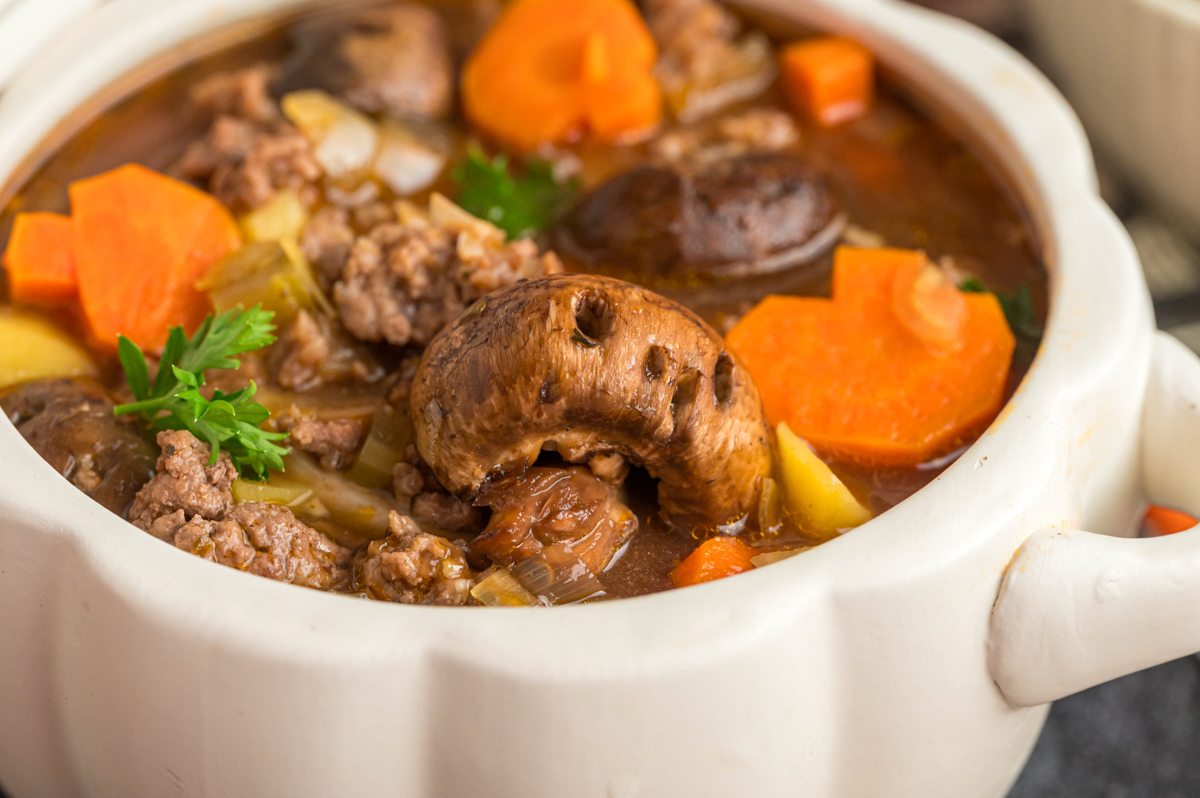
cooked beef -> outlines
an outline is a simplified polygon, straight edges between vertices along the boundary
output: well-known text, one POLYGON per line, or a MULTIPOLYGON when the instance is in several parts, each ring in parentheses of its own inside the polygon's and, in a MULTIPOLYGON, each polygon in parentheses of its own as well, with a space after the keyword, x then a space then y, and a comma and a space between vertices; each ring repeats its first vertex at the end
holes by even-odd
POLYGON ((401 222, 381 224, 355 241, 340 278, 334 286, 333 296, 345 329, 363 341, 427 345, 440 330, 487 293, 520 280, 560 272, 563 268, 554 253, 539 254, 537 245, 527 238, 505 244, 502 231, 455 208, 441 224, 436 213, 428 217, 417 212, 401 222))
POLYGON ((439 15, 429 8, 409 3, 316 19, 295 30, 295 48, 276 87, 279 92, 310 88, 320 88, 342 97, 351 104, 368 113, 384 113, 401 116, 444 117, 449 111, 453 92, 454 74, 446 31, 439 15))
POLYGON ((384 377, 384 371, 371 355, 345 333, 335 321, 301 311, 270 351, 267 361, 279 386, 299 392, 311 390, 323 384, 346 382, 372 383, 384 377))
POLYGON ((777 152, 793 147, 800 141, 800 131, 793 116, 776 108, 763 107, 721 116, 714 123, 673 129, 664 133, 652 142, 652 151, 661 159, 670 163, 687 163, 691 165, 702 165, 747 154, 777 152))
POLYGON ((412 517, 424 527, 432 528, 453 535, 467 535, 477 533, 483 526, 483 515, 479 509, 448 494, 439 492, 428 492, 415 495, 412 501, 412 517))
POLYGON ((654 71, 669 105, 681 121, 689 122, 711 115, 725 107, 758 95, 768 88, 775 75, 774 61, 770 45, 760 33, 738 39, 742 28, 736 17, 714 0, 642 0, 647 23, 659 46, 660 56, 654 71))
POLYGON ((744 367, 723 349, 723 340, 692 312, 656 294, 621 281, 585 275, 559 275, 522 283, 489 295, 485 308, 460 318, 425 350, 412 390, 411 403, 418 449, 441 483, 458 496, 472 495, 493 473, 514 471, 533 464, 543 449, 552 449, 570 463, 586 462, 600 455, 618 454, 659 478, 659 507, 669 522, 698 534, 747 518, 756 509, 760 482, 771 473, 769 434, 758 393, 744 367))
POLYGON ((835 225, 836 206, 823 181, 794 155, 759 153, 716 161, 694 170, 679 166, 644 166, 619 175, 591 192, 568 217, 555 235, 556 244, 566 253, 574 254, 606 271, 637 275, 736 275, 772 272, 811 259, 836 242, 829 232, 835 225))
POLYGON ((290 509, 261 503, 233 504, 231 485, 237 475, 228 453, 222 451, 215 464, 208 465, 211 449, 187 431, 159 432, 158 441, 162 451, 158 461, 159 474, 139 491, 130 514, 134 524, 158 538, 208 560, 281 581, 327 590, 345 588, 349 577, 347 565, 353 553, 297 520, 290 509))
POLYGON ((349 213, 346 208, 335 205, 327 205, 312 216, 304 228, 301 240, 302 251, 315 268, 318 280, 323 290, 329 291, 340 275, 357 235, 349 223, 349 213))
POLYGON ((170 170, 172 174, 197 183, 212 193, 224 204, 238 213, 257 208, 267 203, 278 190, 293 190, 306 205, 314 205, 320 197, 319 183, 323 174, 307 138, 283 118, 277 104, 266 96, 265 83, 271 73, 258 65, 241 72, 214 75, 194 88, 190 97, 198 108, 216 115, 206 136, 190 145, 181 158, 170 170))
POLYGON ((353 553, 297 520, 289 508, 262 503, 237 504, 228 509, 220 520, 211 520, 198 516, 186 521, 182 510, 157 522, 151 531, 167 542, 204 559, 278 581, 324 590, 344 589, 348 584, 350 572, 347 566, 353 553))
POLYGON ((156 436, 161 450, 157 463, 158 474, 139 491, 130 510, 130 519, 133 524, 148 532, 158 519, 181 512, 189 519, 195 516, 207 519, 220 519, 233 501, 231 486, 238 474, 227 452, 222 451, 216 462, 210 465, 211 448, 187 431, 163 431, 156 436))
POLYGON ((0 399, 0 407, 38 454, 79 489, 113 512, 123 516, 139 490, 154 474, 155 450, 129 419, 114 416, 112 402, 100 387, 70 380, 51 380, 26 384, 0 399))
POLYGON ((382 540, 374 541, 359 551, 353 562, 353 589, 375 599, 410 604, 462 605, 471 602, 470 592, 474 577, 461 550, 445 539, 423 532, 412 519, 394 512, 389 515, 389 535, 382 540))
POLYGON ((638 529, 638 521, 633 512, 619 501, 616 489, 597 478, 584 468, 546 468, 538 467, 488 483, 480 491, 474 503, 492 508, 492 515, 487 527, 469 546, 472 555, 484 554, 495 564, 509 566, 541 552, 544 547, 562 543, 595 574, 601 573, 615 554, 638 529))
POLYGON ((362 438, 363 426, 361 421, 353 419, 336 419, 320 420, 293 405, 275 421, 277 428, 289 434, 286 445, 317 455, 323 468, 330 470, 339 470, 348 458, 358 447, 362 438))

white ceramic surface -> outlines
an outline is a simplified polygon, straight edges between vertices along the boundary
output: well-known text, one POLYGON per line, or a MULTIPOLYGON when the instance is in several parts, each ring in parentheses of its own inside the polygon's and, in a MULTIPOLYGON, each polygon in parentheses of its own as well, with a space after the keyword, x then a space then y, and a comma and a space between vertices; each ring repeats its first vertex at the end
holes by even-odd
POLYGON ((1200 82, 1200 4, 1194 0, 1024 0, 1037 49, 1079 113, 1096 142, 1147 195, 1162 207, 1171 208, 1200 234, 1200 82))
MULTIPOLYGON (((1143 506, 1142 476, 1160 486, 1167 476, 1141 468, 1142 414, 1154 343, 1152 312, 1131 244, 1098 196, 1086 141, 1072 113, 1041 75, 1008 48, 968 26, 889 0, 754 0, 799 22, 857 36, 914 86, 962 119, 1008 170, 1036 217, 1052 273, 1053 310, 1040 357, 1017 395, 986 435, 930 487, 875 521, 810 553, 733 579, 638 599, 546 611, 428 608, 372 603, 295 588, 211 565, 160 543, 101 509, 51 471, 8 424, 0 423, 0 774, 13 797, 62 796, 261 798, 348 795, 538 798, 792 796, 819 798, 988 798, 1003 796, 1037 738, 1047 707, 1021 705, 1060 693, 1023 668, 1051 643, 1038 629, 989 621, 1006 569, 1029 534, 1047 528, 1129 534, 1143 506)), ((287 0, 113 0, 47 50, 0 100, 0 181, 73 109, 152 54, 174 48, 194 34, 291 3, 287 0)), ((1174 650, 1097 613, 1078 613, 1096 657, 1119 666, 1100 671, 1071 657, 1056 664, 1070 689, 1156 662, 1174 650)), ((1021 620, 1065 612, 1010 576, 1005 592, 1021 620)), ((1195 600, 1193 580, 1183 580, 1161 600, 1195 600)), ((1192 644, 1195 628, 1182 621, 1164 635, 1192 644)), ((1114 601, 1146 599, 1145 579, 1114 601)), ((1081 576, 1061 567, 1054 578, 1081 576)))

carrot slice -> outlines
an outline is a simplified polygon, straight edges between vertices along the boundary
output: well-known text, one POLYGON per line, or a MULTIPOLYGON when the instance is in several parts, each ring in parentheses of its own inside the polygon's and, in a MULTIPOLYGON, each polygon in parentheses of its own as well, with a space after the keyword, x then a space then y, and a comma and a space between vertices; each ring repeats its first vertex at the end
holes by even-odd
POLYGON ((49 306, 68 305, 77 298, 76 270, 72 252, 71 219, 58 213, 20 213, 15 218, 9 242, 4 257, 4 266, 7 273, 10 295, 15 302, 49 306))
POLYGON ((677 565, 671 573, 671 580, 676 588, 691 586, 727 577, 750 570, 754 568, 751 558, 755 553, 754 549, 736 537, 717 537, 705 541, 690 555, 677 565))
POLYGON ((1197 519, 1189 514, 1160 506, 1151 506, 1147 510, 1142 522, 1142 534, 1146 537, 1155 537, 1175 534, 1191 529, 1197 525, 1197 519))
POLYGON ((819 124, 829 127, 840 125, 860 117, 868 111, 874 95, 874 58, 871 52, 855 41, 841 37, 823 37, 790 44, 784 49, 780 57, 784 87, 793 105, 819 124))
POLYGON ((646 131, 657 125, 661 115, 661 93, 652 73, 658 49, 640 14, 630 0, 516 0, 507 6, 463 67, 462 90, 465 113, 472 122, 509 145, 527 151, 544 142, 559 142, 587 135, 609 141, 646 131))
POLYGON ((898 264, 893 285, 893 310, 903 326, 936 353, 949 354, 960 350, 964 343, 961 335, 967 312, 964 296, 942 271, 930 262, 921 252, 918 257, 909 258, 898 264))
POLYGON ((213 262, 242 245, 237 223, 227 209, 209 194, 141 166, 131 164, 69 186, 73 212, 73 241, 81 302, 95 346, 115 350, 118 336, 123 334, 144 349, 154 350, 165 342, 170 327, 181 325, 190 333, 211 309, 208 298, 194 287, 213 262))
POLYGON ((963 294, 967 314, 961 330, 961 349, 952 353, 934 352, 902 323, 893 310, 898 271, 924 267, 923 253, 886 249, 841 248, 836 252, 833 277, 833 299, 770 296, 745 316, 727 337, 728 346, 741 358, 754 378, 772 426, 783 422, 823 454, 871 465, 914 465, 950 450, 984 427, 1000 409, 1015 343, 998 301, 992 294, 963 294))

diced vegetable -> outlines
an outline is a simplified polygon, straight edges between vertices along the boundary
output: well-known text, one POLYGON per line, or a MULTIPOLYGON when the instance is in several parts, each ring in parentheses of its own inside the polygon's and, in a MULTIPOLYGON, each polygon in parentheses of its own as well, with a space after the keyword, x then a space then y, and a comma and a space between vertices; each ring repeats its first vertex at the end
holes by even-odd
POLYGON ((1147 510, 1142 522, 1142 532, 1144 536, 1155 537, 1175 534, 1191 529, 1197 525, 1197 519, 1190 514, 1160 506, 1151 506, 1147 510))
POLYGON ((824 455, 875 465, 915 465, 957 447, 989 422, 1001 408, 1015 342, 996 297, 986 294, 964 295, 968 315, 961 331, 962 348, 951 354, 936 354, 901 324, 894 311, 893 302, 897 270, 920 255, 895 249, 842 249, 836 252, 833 276, 833 299, 770 296, 743 318, 727 336, 728 346, 742 359, 756 383, 771 424, 785 423, 824 455))
POLYGON ((239 479, 232 484, 231 489, 234 500, 238 503, 260 502, 293 508, 299 507, 314 498, 314 491, 311 487, 289 479, 276 473, 266 482, 256 482, 239 479))
POLYGON ((611 141, 648 132, 658 124, 661 113, 661 93, 652 73, 658 49, 639 12, 630 0, 516 0, 509 4, 466 62, 461 80, 464 109, 469 120, 510 146, 529 151, 544 142, 563 142, 586 136, 611 141))
POLYGON ((267 204, 242 216, 239 221, 241 229, 247 243, 298 240, 308 220, 308 213, 300 198, 294 191, 284 190, 276 193, 267 204))
POLYGON ((715 537, 704 542, 691 554, 676 566, 671 573, 671 580, 676 588, 680 588, 705 583, 751 570, 755 567, 751 561, 756 551, 737 537, 715 537))
POLYGON ((603 596, 605 591, 595 574, 563 543, 544 548, 539 554, 516 563, 511 569, 514 577, 534 596, 542 597, 557 605, 569 604, 603 596))
POLYGON ((372 169, 373 174, 399 196, 409 196, 427 188, 435 183, 447 163, 449 146, 444 135, 440 135, 435 129, 390 119, 383 122, 380 131, 380 144, 372 169))
POLYGON ((795 43, 785 48, 780 56, 784 87, 795 107, 823 126, 832 127, 859 118, 868 111, 874 95, 874 57, 869 50, 853 40, 840 37, 824 37, 795 43))
POLYGON ((332 533, 344 545, 385 538, 388 533, 388 516, 390 511, 401 509, 393 500, 381 493, 364 488, 352 482, 339 473, 323 470, 310 456, 294 451, 283 459, 289 484, 297 483, 313 490, 313 500, 319 501, 320 512, 307 513, 308 502, 295 509, 297 516, 313 523, 327 521, 335 527, 332 533))
POLYGON ((757 568, 759 568, 789 559, 810 550, 813 547, 802 547, 800 548, 775 551, 758 554, 750 558, 752 563, 757 568))
POLYGON ((51 213, 21 213, 16 216, 7 248, 4 254, 3 264, 8 277, 9 293, 14 302, 50 306, 65 305, 77 300, 78 288, 72 245, 72 224, 69 217, 51 213))
POLYGON ((124 336, 119 337, 118 355, 135 402, 114 407, 114 415, 139 414, 147 427, 153 430, 186 429, 211 447, 210 465, 215 463, 222 448, 226 450, 241 475, 264 479, 268 468, 282 469, 286 450, 275 443, 288 435, 264 431, 260 426, 269 416, 267 409, 253 400, 256 384, 230 394, 214 389, 210 399, 200 393, 207 372, 216 369, 235 369, 241 366, 236 356, 268 346, 275 341, 272 314, 256 307, 247 311, 233 310, 219 316, 207 318, 189 340, 181 327, 172 328, 160 359, 156 376, 151 383, 148 365, 140 348, 124 336))
POLYGON ((542 606, 537 598, 522 586, 507 568, 498 567, 494 572, 476 584, 470 591, 472 596, 485 606, 542 606))
POLYGON ((95 346, 116 349, 118 335, 124 335, 143 349, 156 349, 166 341, 170 328, 178 325, 189 331, 196 329, 211 309, 208 298, 194 286, 216 260, 241 247, 239 228, 227 209, 209 194, 133 163, 71 185, 73 247, 78 276, 80 299, 95 346))
POLYGON ((393 467, 403 459, 407 448, 413 441, 413 428, 407 407, 399 408, 389 403, 384 403, 375 414, 370 431, 353 466, 346 475, 350 480, 365 487, 382 490, 391 484, 393 467))
POLYGON ((239 306, 245 308, 261 305, 264 309, 274 312, 277 324, 284 328, 293 321, 300 310, 333 314, 333 308, 317 284, 306 259, 293 238, 279 240, 269 240, 252 243, 220 259, 196 285, 199 290, 207 292, 213 306, 222 312, 239 306))
POLYGON ((489 161, 478 146, 469 149, 467 158, 455 172, 454 177, 462 186, 457 202, 464 210, 503 229, 510 239, 533 234, 550 228, 566 209, 579 189, 579 181, 574 179, 562 184, 556 182, 551 164, 539 158, 525 159, 525 174, 517 178, 511 174, 507 157, 500 153, 489 161))
POLYGON ((286 94, 280 102, 285 115, 313 143, 315 158, 329 176, 339 180, 365 176, 375 157, 379 144, 379 133, 372 120, 320 90, 306 90, 286 94))
POLYGON ((764 34, 754 32, 720 50, 705 51, 709 58, 702 69, 681 71, 687 80, 676 80, 673 76, 660 75, 667 104, 674 116, 682 122, 689 123, 708 116, 725 107, 757 96, 769 87, 777 74, 775 54, 770 42, 764 34))
POLYGON ((799 438, 783 423, 778 426, 777 439, 787 512, 801 524, 803 531, 822 539, 834 536, 841 530, 858 526, 871 519, 871 512, 860 503, 824 462, 799 438))
POLYGON ((6 309, 0 313, 0 374, 0 389, 34 380, 64 377, 95 376, 97 372, 95 365, 86 352, 65 333, 47 321, 35 315, 6 309))
POLYGON ((897 266, 893 289, 893 311, 904 327, 928 346, 931 352, 949 354, 960 350, 964 343, 961 336, 967 313, 964 295, 946 276, 943 271, 933 264, 921 253, 913 253, 912 257, 904 258, 897 266))

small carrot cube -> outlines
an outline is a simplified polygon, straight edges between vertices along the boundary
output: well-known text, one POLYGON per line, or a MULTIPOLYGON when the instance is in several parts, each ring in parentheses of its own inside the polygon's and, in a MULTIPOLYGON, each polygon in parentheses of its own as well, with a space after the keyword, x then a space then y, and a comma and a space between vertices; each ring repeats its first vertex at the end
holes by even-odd
POLYGON ((21 213, 16 216, 8 246, 4 256, 4 266, 7 273, 10 295, 15 302, 49 306, 64 305, 74 301, 77 295, 77 280, 72 248, 72 225, 69 217, 52 213, 21 213))
POLYGON ((786 92, 796 108, 822 126, 833 127, 859 118, 868 111, 874 94, 875 68, 873 54, 857 42, 843 37, 824 37, 790 44, 781 54, 781 71, 786 92))
POLYGON ((690 555, 677 565, 671 574, 671 579, 676 588, 686 587, 720 579, 750 570, 754 568, 751 558, 756 551, 737 537, 717 537, 705 541, 690 555))

